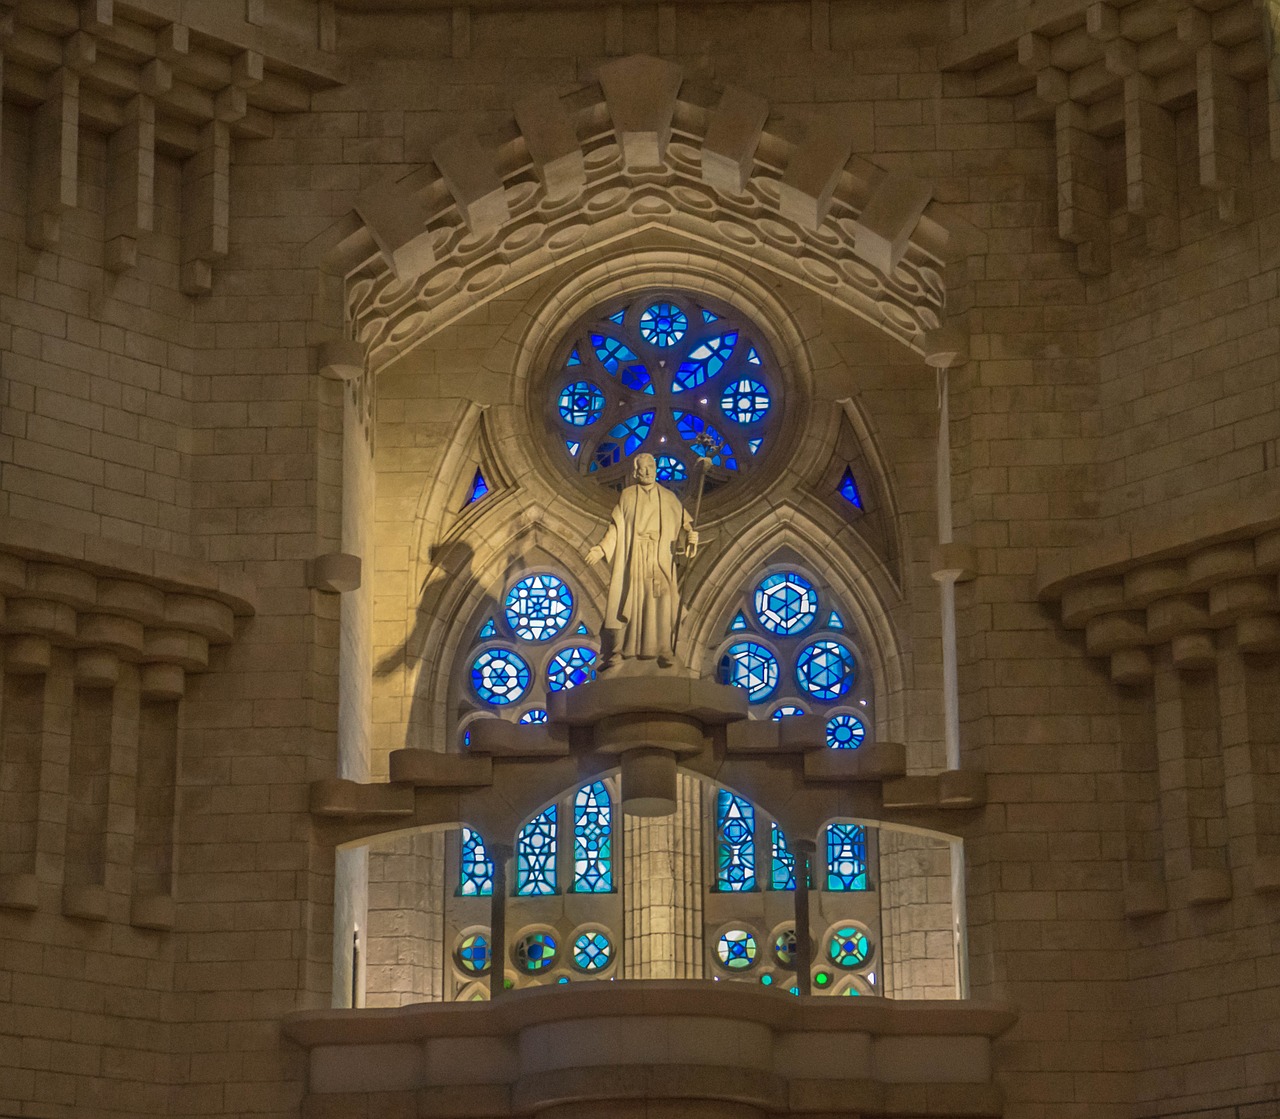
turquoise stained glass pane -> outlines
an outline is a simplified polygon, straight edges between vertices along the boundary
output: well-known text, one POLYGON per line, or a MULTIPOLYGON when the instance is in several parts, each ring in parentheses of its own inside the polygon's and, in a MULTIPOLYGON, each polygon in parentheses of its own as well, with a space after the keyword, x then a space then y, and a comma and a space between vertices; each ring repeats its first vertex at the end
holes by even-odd
POLYGON ((855 715, 841 712, 834 715, 827 721, 826 734, 828 746, 837 749, 857 749, 865 738, 865 726, 855 715))
POLYGON ((562 579, 550 574, 535 574, 518 581, 509 591, 505 601, 505 617, 512 631, 520 638, 537 642, 549 640, 565 628, 572 614, 574 603, 572 592, 562 579))
POLYGON ((656 459, 656 476, 659 481, 684 481, 687 477, 687 469, 681 460, 669 455, 658 455, 656 459))
POLYGON ((755 641, 742 641, 734 644, 725 651, 720 664, 720 679, 723 683, 745 688, 750 703, 764 702, 777 688, 779 673, 778 661, 769 649, 755 641))
POLYGON ((624 308, 609 316, 609 321, 621 326, 623 324, 625 313, 625 308, 624 308))
POLYGON ((723 891, 745 891, 755 889, 755 815, 752 803, 722 788, 717 794, 717 888, 723 891))
POLYGON ((716 949, 717 957, 722 966, 730 970, 741 971, 750 969, 755 964, 758 948, 755 936, 746 929, 729 929, 718 938, 716 949))
POLYGON ((523 725, 540 724, 548 723, 548 713, 545 708, 532 708, 524 713, 518 722, 523 725))
POLYGON ((763 438, 757 437, 749 439, 747 444, 750 453, 754 455, 758 452, 763 442, 763 438))
POLYGON ((654 419, 654 412, 646 412, 632 416, 613 427, 608 433, 608 438, 622 443, 623 454, 630 455, 637 451, 648 436, 654 419))
POLYGON ((589 635, 589 630, 585 622, 580 622, 575 632, 580 635, 589 635))
POLYGON ((587 931, 576 937, 574 943, 574 963, 583 972, 597 972, 607 968, 612 958, 613 948, 610 938, 603 931, 587 931))
POLYGON ((795 878, 795 855, 789 851, 784 834, 775 821, 771 825, 772 859, 771 888, 775 890, 794 890, 796 885, 795 878))
POLYGON ((827 622, 827 628, 841 630, 846 628, 842 617, 837 611, 832 610, 829 615, 827 622))
POLYGON ((597 653, 592 649, 578 646, 561 650, 550 662, 547 669, 548 690, 553 691, 567 690, 587 682, 595 677, 594 665, 597 653))
POLYGON ((854 926, 842 926, 833 933, 828 943, 827 953, 833 964, 844 969, 853 969, 861 966, 870 958, 871 948, 868 939, 862 931, 854 926))
POLYGON ((729 626, 729 632, 733 632, 744 631, 748 629, 748 624, 743 613, 739 612, 734 617, 729 626))
POLYGON ((461 830, 461 848, 459 894, 463 896, 488 896, 492 894, 493 882, 493 865, 487 854, 483 840, 479 833, 464 825, 461 830))
POLYGON ((581 445, 579 441, 565 439, 565 443, 566 447, 571 457, 575 457, 578 455, 581 445))
POLYGON ((850 467, 846 467, 839 485, 839 492, 841 496, 856 508, 862 509, 863 505, 859 490, 850 467))
POLYGON ((516 945, 515 954, 517 961, 522 970, 535 974, 550 968, 555 964, 557 956, 557 944, 553 935, 545 932, 533 932, 522 937, 516 945))
POLYGON ((761 382, 750 378, 743 378, 727 385, 720 399, 721 409, 730 419, 743 424, 753 423, 763 419, 769 411, 771 400, 769 393, 761 382))
POLYGON ((711 323, 718 320, 718 316, 712 312, 704 309, 702 312, 702 316, 704 323, 711 323))
POLYGON ((496 635, 496 625, 493 619, 489 618, 482 626, 478 634, 478 639, 483 640, 490 638, 496 635))
POLYGON ((483 651, 473 661, 471 672, 472 685, 478 697, 485 702, 497 706, 505 706, 519 701, 527 691, 531 678, 528 663, 515 652, 507 649, 497 648, 483 651))
POLYGON ((578 350, 575 348, 571 353, 566 363, 567 366, 576 366, 581 365, 581 359, 578 350))
POLYGON ((602 390, 592 382, 580 380, 565 387, 561 392, 557 402, 559 413, 566 422, 574 426, 583 427, 593 424, 598 421, 605 407, 606 401, 602 390))
POLYGON ((708 339, 692 349, 677 370, 671 387, 674 394, 698 387, 716 376, 729 360, 738 339, 738 332, 729 332, 708 339))
POLYGON ((636 362, 640 359, 624 342, 606 335, 592 334, 591 341, 597 357, 601 363, 609 373, 616 375, 621 365, 626 362, 636 362))
POLYGON ((821 702, 833 702, 850 689, 856 678, 856 660, 851 650, 840 642, 829 639, 820 639, 802 649, 797 659, 797 679, 802 689, 821 702))
POLYGON ((794 572, 782 572, 769 575, 757 586, 754 595, 754 606, 762 626, 771 633, 788 636, 801 632, 812 623, 817 614, 818 600, 816 589, 804 577, 794 572))
POLYGON ((517 874, 517 895, 522 896, 552 895, 557 892, 556 854, 557 848, 557 807, 553 804, 526 824, 518 836, 516 850, 517 874))
POLYGON ((483 933, 475 933, 465 937, 460 941, 456 950, 456 958, 462 970, 472 974, 481 974, 489 970, 491 962, 491 948, 488 935, 483 933))
POLYGON ((867 870, 867 845, 865 828, 855 824, 830 824, 827 830, 826 853, 827 875, 827 890, 838 892, 862 891, 870 888, 867 870))
POLYGON ((477 467, 467 499, 467 504, 475 503, 485 496, 490 492, 490 488, 481 470, 477 467))
POLYGON ((647 307, 639 319, 639 331, 644 340, 653 345, 664 348, 670 347, 683 338, 688 326, 688 319, 681 310, 670 302, 660 302, 647 307))
POLYGON ((757 351, 754 347, 749 348, 747 359, 748 363, 758 366, 763 365, 757 351))
POLYGON ((612 804, 604 782, 596 782, 580 788, 574 798, 574 878, 573 891, 581 893, 607 893, 613 890, 612 865, 612 804))
POLYGON ((802 706, 787 703, 779 705, 771 714, 771 719, 775 721, 780 721, 784 718, 803 715, 806 713, 802 706))

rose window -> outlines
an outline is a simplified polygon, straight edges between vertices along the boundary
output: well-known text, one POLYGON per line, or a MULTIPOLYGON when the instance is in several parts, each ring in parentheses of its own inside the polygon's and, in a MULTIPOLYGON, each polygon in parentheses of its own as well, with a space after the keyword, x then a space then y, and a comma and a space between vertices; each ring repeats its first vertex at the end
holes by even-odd
POLYGON ((574 472, 613 486, 627 481, 634 455, 643 452, 655 455, 659 481, 676 486, 692 478, 699 453, 708 460, 707 486, 714 487, 753 470, 767 453, 780 409, 777 374, 756 327, 726 306, 682 293, 646 295, 605 307, 581 322, 562 346, 551 388, 550 425, 557 435, 556 456, 574 472))

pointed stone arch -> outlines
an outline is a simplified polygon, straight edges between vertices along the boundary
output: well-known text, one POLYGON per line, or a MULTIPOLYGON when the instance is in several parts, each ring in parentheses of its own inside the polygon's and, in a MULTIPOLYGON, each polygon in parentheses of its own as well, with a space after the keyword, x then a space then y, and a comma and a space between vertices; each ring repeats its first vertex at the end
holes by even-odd
POLYGON ((518 103, 502 143, 493 146, 472 133, 458 133, 437 144, 431 164, 365 191, 352 212, 308 245, 305 258, 321 270, 317 310, 322 332, 346 334, 362 345, 376 371, 476 306, 549 269, 655 227, 671 232, 747 269, 780 274, 861 316, 912 348, 927 354, 944 318, 949 262, 983 250, 984 239, 974 226, 933 199, 930 185, 905 174, 885 171, 852 150, 852 138, 829 121, 818 120, 798 144, 767 132, 768 103, 731 85, 718 92, 697 87, 670 61, 635 55, 602 65, 597 83, 564 98, 545 90, 518 103))

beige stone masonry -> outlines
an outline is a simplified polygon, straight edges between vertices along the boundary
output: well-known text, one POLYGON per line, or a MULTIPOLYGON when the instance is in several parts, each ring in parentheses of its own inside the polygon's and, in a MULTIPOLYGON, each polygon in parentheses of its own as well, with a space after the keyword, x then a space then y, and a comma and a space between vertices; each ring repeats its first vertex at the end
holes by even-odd
POLYGON ((769 111, 769 105, 765 99, 731 85, 725 88, 716 107, 711 113, 702 148, 702 171, 704 181, 722 194, 741 194, 746 188, 769 111))
POLYGON ((599 78, 622 152, 624 166, 631 170, 657 167, 665 162, 667 145, 670 139, 677 95, 684 77, 681 67, 661 59, 633 56, 600 67, 599 78))
POLYGON ((514 105, 514 116, 528 149, 532 161, 548 198, 555 199, 571 196, 583 186, 586 178, 581 145, 578 139, 574 120, 564 103, 552 90, 543 89, 531 93, 514 105))
POLYGON ((444 179, 469 230, 476 236, 484 236, 497 230, 510 216, 508 201, 491 151, 486 151, 473 133, 458 132, 435 145, 432 156, 444 179))

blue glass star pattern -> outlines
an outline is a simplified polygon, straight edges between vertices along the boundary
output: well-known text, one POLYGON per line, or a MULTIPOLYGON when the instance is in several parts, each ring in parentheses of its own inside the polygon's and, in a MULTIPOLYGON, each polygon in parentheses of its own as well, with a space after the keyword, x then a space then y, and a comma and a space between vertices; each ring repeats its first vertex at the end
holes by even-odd
POLYGON ((509 590, 505 603, 505 617, 512 631, 521 639, 538 642, 549 640, 564 629, 571 617, 574 603, 572 592, 564 581, 551 574, 536 574, 520 580, 509 590))
POLYGON ((611 941, 604 932, 594 930, 579 934, 574 940, 574 964, 584 972, 597 972, 607 968, 612 958, 613 950, 611 941))
POLYGON ((754 594, 754 606, 761 624, 771 633, 788 636, 801 632, 812 623, 817 614, 818 598, 815 588, 802 576, 794 572, 779 572, 767 576, 757 587, 754 594))
POLYGON ((865 963, 870 955, 870 944, 865 934, 855 926, 842 926, 833 933, 828 943, 828 955, 833 964, 841 968, 851 969, 859 967, 865 963))
POLYGON ((488 971, 491 963, 491 950, 488 935, 483 933, 476 933, 464 937, 456 949, 457 962, 462 969, 471 974, 481 974, 488 971))
POLYGON ((747 970, 754 965, 757 953, 757 944, 755 936, 746 929, 729 929, 718 938, 716 951, 719 962, 728 969, 738 971, 747 970))
POLYGON ((683 338, 688 326, 688 318, 677 306, 669 302, 660 302, 649 306, 642 314, 639 321, 639 330, 642 337, 651 344, 661 348, 668 348, 683 338))
POLYGON ((721 659, 720 670, 721 683, 745 688, 750 703, 759 703, 769 698, 777 686, 779 673, 778 662, 773 653, 766 647, 754 641, 742 641, 734 644, 728 648, 721 659))
POLYGON ((600 388, 594 383, 581 379, 565 387, 558 398, 558 409, 563 419, 570 424, 577 427, 589 426, 599 420, 606 403, 605 398, 600 388))
POLYGON ((474 659, 471 670, 471 679, 473 688, 478 697, 485 702, 497 706, 505 706, 519 701, 528 689, 531 677, 528 663, 514 651, 501 648, 484 650, 474 659))
POLYGON ((768 391, 762 383, 755 379, 743 378, 726 386, 720 400, 721 409, 730 419, 742 424, 753 423, 763 419, 769 410, 771 401, 768 391))
POLYGON ((848 691, 852 686, 856 677, 856 661, 853 652, 840 642, 829 639, 820 639, 807 646, 801 651, 797 660, 797 678, 802 689, 819 701, 832 702, 848 691))

